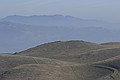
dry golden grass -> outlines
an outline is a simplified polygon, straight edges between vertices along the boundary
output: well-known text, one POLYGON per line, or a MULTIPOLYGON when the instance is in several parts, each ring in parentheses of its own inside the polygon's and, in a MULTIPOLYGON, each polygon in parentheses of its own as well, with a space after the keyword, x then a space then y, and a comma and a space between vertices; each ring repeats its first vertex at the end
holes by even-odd
POLYGON ((107 75, 113 72, 110 71, 105 69, 96 68, 90 65, 85 65, 81 66, 79 65, 63 66, 57 65, 56 67, 56 65, 40 64, 26 64, 28 65, 24 65, 18 66, 9 70, 2 75, 1 80, 20 80, 22 77, 22 80, 25 80, 29 78, 31 80, 95 80, 105 75, 107 75))
POLYGON ((61 41, 49 43, 37 46, 33 48, 31 48, 27 50, 20 52, 17 53, 17 55, 24 55, 28 56, 43 57, 47 57, 58 56, 62 56, 75 55, 82 54, 80 53, 87 52, 93 50, 104 48, 104 46, 93 43, 82 41, 77 41, 71 40, 73 41, 61 41))
POLYGON ((54 42, 45 44, 26 50, 13 55, 4 54, 0 54, 0 80, 113 80, 110 75, 114 74, 114 71, 108 69, 109 67, 118 71, 117 75, 115 75, 118 80, 120 79, 119 77, 120 75, 120 48, 116 43, 110 43, 98 44, 82 41, 61 41, 57 42, 54 42), (108 68, 104 68, 96 67, 96 65, 105 66, 108 68))
POLYGON ((62 61, 53 59, 44 58, 40 58, 27 56, 12 55, 8 55, 0 54, 0 74, 1 74, 5 71, 20 65, 27 64, 37 64, 35 61, 36 59, 39 64, 43 64, 58 65, 71 65, 76 63, 62 61))

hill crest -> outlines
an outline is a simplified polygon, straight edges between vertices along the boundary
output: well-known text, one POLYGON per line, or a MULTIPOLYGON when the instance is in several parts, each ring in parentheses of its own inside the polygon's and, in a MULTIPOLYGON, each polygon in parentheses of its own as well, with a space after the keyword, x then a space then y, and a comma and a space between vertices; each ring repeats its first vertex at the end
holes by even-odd
POLYGON ((31 48, 21 52, 15 53, 18 55, 23 55, 36 56, 34 55, 39 56, 45 56, 43 57, 47 56, 51 56, 49 55, 53 56, 57 56, 60 55, 58 56, 73 55, 77 55, 83 53, 81 52, 86 52, 92 50, 100 49, 104 47, 104 46, 94 43, 84 41, 80 40, 82 41, 78 40, 72 40, 68 41, 58 41, 44 44, 31 48))

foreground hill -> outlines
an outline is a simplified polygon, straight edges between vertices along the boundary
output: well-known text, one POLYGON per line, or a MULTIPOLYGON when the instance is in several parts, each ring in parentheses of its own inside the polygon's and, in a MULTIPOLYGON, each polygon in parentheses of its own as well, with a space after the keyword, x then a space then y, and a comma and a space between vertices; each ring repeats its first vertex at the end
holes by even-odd
POLYGON ((64 61, 74 62, 83 63, 89 63, 98 62, 99 61, 108 59, 113 57, 118 56, 120 55, 120 48, 109 48, 111 49, 107 48, 109 49, 106 48, 104 49, 102 49, 98 50, 100 49, 96 50, 90 51, 80 54, 76 55, 60 56, 53 56, 48 58, 58 59, 64 61))
POLYGON ((109 43, 99 44, 83 41, 73 40, 71 41, 60 41, 49 43, 43 44, 33 48, 28 49, 24 51, 12 54, 11 55, 7 54, 0 54, 0 80, 119 80, 120 78, 120 47, 116 46, 118 47, 105 46, 107 45, 104 45, 109 43))
POLYGON ((105 46, 89 42, 81 41, 71 40, 73 41, 60 41, 56 42, 48 43, 34 47, 35 48, 31 48, 27 50, 17 53, 15 54, 18 55, 30 56, 39 57, 43 57, 48 58, 57 59, 65 61, 84 63, 90 63, 99 61, 111 58, 119 55, 120 53, 120 48, 116 46, 117 47, 113 47, 105 46))
POLYGON ((39 64, 31 64, 27 65, 24 65, 16 67, 10 70, 3 74, 3 77, 2 75, 1 80, 21 80, 22 77, 22 80, 95 80, 100 79, 98 78, 105 76, 103 75, 108 75, 112 73, 111 71, 104 69, 97 68, 89 65, 85 66, 75 66, 77 65, 73 66, 75 65, 69 66, 57 66, 53 65, 39 64))
POLYGON ((0 54, 0 74, 1 74, 5 71, 15 67, 18 66, 25 64, 44 64, 59 65, 69 65, 74 63, 60 61, 58 60, 46 58, 39 58, 41 57, 37 58, 38 57, 23 56, 12 55, 4 54, 0 54))

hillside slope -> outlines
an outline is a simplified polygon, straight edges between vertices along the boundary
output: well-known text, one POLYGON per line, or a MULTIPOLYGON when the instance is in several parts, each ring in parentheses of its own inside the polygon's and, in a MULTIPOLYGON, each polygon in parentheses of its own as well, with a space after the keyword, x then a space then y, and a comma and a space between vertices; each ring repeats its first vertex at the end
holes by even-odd
POLYGON ((76 55, 80 54, 84 52, 87 52, 93 50, 104 48, 104 46, 89 42, 76 40, 73 40, 69 41, 60 41, 49 43, 44 44, 37 46, 33 48, 31 48, 27 50, 20 52, 17 53, 17 55, 24 55, 28 56, 43 57, 49 57, 60 56, 58 57, 62 56, 75 55, 76 55))
POLYGON ((0 74, 4 73, 3 72, 15 67, 18 66, 25 64, 43 64, 58 65, 70 65, 74 63, 68 62, 66 62, 53 59, 45 58, 41 58, 26 56, 22 56, 12 55, 0 54, 0 74))
MULTIPOLYGON (((112 71, 107 69, 95 67, 94 65, 96 64, 86 65, 88 64, 84 65, 73 65, 69 66, 61 65, 56 66, 56 65, 40 64, 28 64, 26 65, 27 64, 19 66, 18 66, 9 70, 2 74, 2 76, 0 78, 2 80, 21 80, 22 77, 22 80, 48 80, 48 79, 51 80, 99 80, 101 78, 106 78, 107 75, 107 80, 111 80, 113 79, 109 76, 114 72, 112 71)), ((97 66, 99 64, 98 62, 97 66)))
POLYGON ((9 55, 10 54, 0 54, 0 80, 119 80, 120 78, 120 47, 111 47, 101 44, 97 44, 89 42, 83 41, 79 41, 74 40, 70 41, 60 41, 49 43, 44 44, 27 50, 9 55))
POLYGON ((120 47, 120 42, 108 42, 106 43, 102 43, 101 45, 108 47, 112 47, 112 48, 116 47, 120 47))

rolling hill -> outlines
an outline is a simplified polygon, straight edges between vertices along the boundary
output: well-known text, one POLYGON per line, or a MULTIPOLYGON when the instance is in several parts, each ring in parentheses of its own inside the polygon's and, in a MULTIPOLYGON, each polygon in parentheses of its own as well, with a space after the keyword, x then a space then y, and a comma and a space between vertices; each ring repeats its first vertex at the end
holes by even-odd
POLYGON ((50 43, 43 44, 35 47, 33 48, 31 48, 27 50, 17 53, 19 55, 36 56, 35 57, 41 56, 39 57, 47 57, 47 56, 49 57, 60 56, 58 57, 63 56, 76 55, 80 54, 84 52, 87 52, 93 50, 104 48, 104 46, 89 42, 76 40, 72 40, 70 41, 58 41, 50 43))
POLYGON ((60 41, 49 43, 44 44, 31 48, 21 52, 16 53, 15 55, 33 56, 34 57, 43 57, 48 58, 57 59, 65 61, 77 62, 82 63, 91 63, 107 59, 114 57, 119 55, 120 49, 119 47, 112 47, 112 48, 110 47, 97 44, 89 42, 76 40, 73 40, 69 41, 60 41))
POLYGON ((120 47, 113 45, 114 47, 110 47, 112 46, 111 42, 107 43, 98 44, 90 42, 76 40, 73 40, 69 41, 60 41, 42 44, 32 48, 28 49, 24 51, 19 52, 12 54, 0 54, 0 80, 45 80, 115 80, 113 79, 118 80, 120 79, 120 47), (111 46, 107 46, 105 45, 110 44, 111 46))

